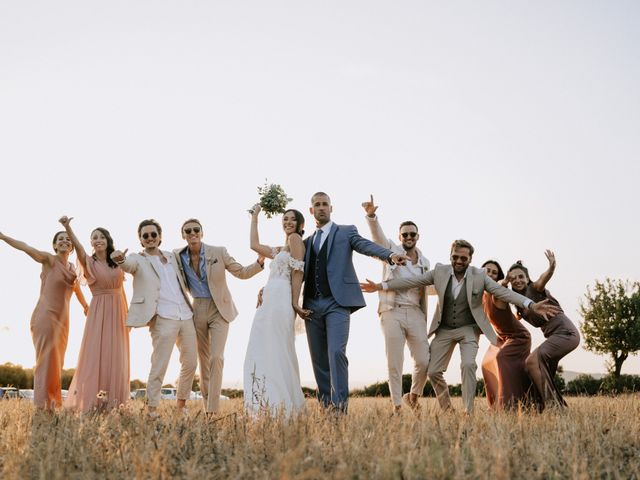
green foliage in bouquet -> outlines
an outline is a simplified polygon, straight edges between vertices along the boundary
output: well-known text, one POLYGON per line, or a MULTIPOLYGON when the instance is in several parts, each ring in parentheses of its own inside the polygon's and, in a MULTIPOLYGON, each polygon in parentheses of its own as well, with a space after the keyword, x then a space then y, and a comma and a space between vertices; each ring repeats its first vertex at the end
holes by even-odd
POLYGON ((294 199, 288 197, 283 188, 277 184, 268 184, 265 179, 265 185, 257 188, 260 198, 260 205, 262 210, 268 218, 270 218, 275 215, 284 213, 286 209, 287 204, 294 199))

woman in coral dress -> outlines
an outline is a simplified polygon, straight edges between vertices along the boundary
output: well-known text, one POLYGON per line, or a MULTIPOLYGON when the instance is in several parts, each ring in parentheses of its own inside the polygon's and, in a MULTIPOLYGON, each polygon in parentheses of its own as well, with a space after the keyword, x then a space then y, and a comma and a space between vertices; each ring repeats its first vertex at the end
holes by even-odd
MULTIPOLYGON (((530 352, 531 342, 531 335, 511 311, 509 304, 485 292, 483 299, 483 304, 486 315, 498 335, 498 346, 491 345, 484 356, 482 363, 482 370, 485 386, 487 399, 489 406, 495 409, 508 408, 514 408, 521 404, 526 404, 528 391, 531 387, 531 381, 525 369, 525 361, 530 352)), ((505 277, 502 268, 496 260, 489 260, 482 265, 490 278, 497 282, 503 281, 505 277)))
POLYGON ((125 323, 127 312, 127 305, 123 287, 124 273, 109 256, 114 250, 113 239, 107 230, 99 227, 91 232, 91 243, 94 253, 88 256, 70 226, 71 219, 65 216, 60 219, 76 250, 78 259, 83 271, 83 275, 92 292, 92 297, 87 318, 76 370, 64 406, 80 412, 86 412, 93 409, 106 410, 120 406, 128 401, 130 392, 129 375, 129 335, 125 323))
POLYGON ((67 233, 62 231, 55 234, 53 240, 54 254, 38 250, 22 242, 0 233, 0 239, 15 248, 26 253, 37 262, 42 264, 40 297, 32 315, 30 326, 36 355, 36 363, 34 369, 34 403, 37 408, 51 410, 62 404, 61 389, 61 376, 67 344, 69 329, 69 306, 71 294, 75 292, 86 313, 88 307, 79 287, 74 266, 67 260, 74 248, 67 233))

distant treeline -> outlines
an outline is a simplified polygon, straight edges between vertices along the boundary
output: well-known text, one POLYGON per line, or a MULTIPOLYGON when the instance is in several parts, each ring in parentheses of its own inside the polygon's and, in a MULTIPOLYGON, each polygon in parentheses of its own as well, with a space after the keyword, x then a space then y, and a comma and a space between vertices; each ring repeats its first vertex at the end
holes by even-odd
MULTIPOLYGON (((566 383, 560 374, 556 374, 554 381, 561 392, 567 395, 592 395, 640 392, 640 375, 622 375, 618 378, 611 374, 599 379, 587 374, 583 374, 566 383)), ((26 369, 21 366, 10 363, 0 364, 0 387, 11 386, 21 389, 33 389, 33 369, 26 369)), ((371 397, 390 397, 388 382, 383 381, 352 391, 352 396, 371 397)), ((76 369, 65 369, 62 373, 62 389, 68 389, 76 369)), ((232 398, 242 398, 244 392, 240 389, 223 389, 222 394, 232 398)), ((411 386, 411 374, 406 374, 402 376, 403 392, 409 391, 411 386)), ((476 396, 485 396, 484 379, 478 379, 476 386, 476 396)), ((426 397, 435 397, 435 391, 428 380, 422 395, 426 397)), ((450 396, 461 396, 461 384, 449 385, 450 396)), ((135 379, 130 382, 131 390, 147 387, 143 381, 135 379)), ((316 397, 316 391, 303 386, 303 391, 306 397, 316 397)), ((198 379, 196 378, 193 386, 195 391, 199 390, 198 379)))
MULTIPOLYGON (((622 393, 640 392, 640 375, 621 375, 617 380, 613 374, 597 379, 587 374, 583 374, 566 383, 560 374, 556 374, 554 381, 559 390, 566 395, 608 395, 622 393)), ((384 381, 372 384, 361 389, 352 391, 352 396, 375 397, 390 397, 388 382, 384 381)), ((486 396, 484 380, 478 378, 476 386, 476 396, 486 396)), ((411 374, 406 374, 402 376, 403 392, 409 391, 411 387, 411 374)), ((428 380, 422 394, 426 397, 435 397, 435 393, 431 384, 428 380)), ((450 396, 461 396, 461 384, 449 385, 450 396)))

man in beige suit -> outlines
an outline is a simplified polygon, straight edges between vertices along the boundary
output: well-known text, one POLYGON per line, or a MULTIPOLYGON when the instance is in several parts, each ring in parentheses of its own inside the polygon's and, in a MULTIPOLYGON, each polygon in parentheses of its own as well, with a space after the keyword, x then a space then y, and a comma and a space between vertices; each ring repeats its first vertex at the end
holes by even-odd
POLYGON ((126 255, 127 251, 114 251, 110 257, 125 271, 133 275, 133 293, 126 324, 131 327, 149 326, 153 347, 150 370, 147 385, 147 393, 149 413, 152 418, 157 416, 156 410, 160 400, 160 391, 173 349, 176 343, 180 352, 181 369, 177 387, 177 408, 184 413, 186 401, 190 395, 193 379, 197 365, 196 336, 191 305, 187 295, 186 285, 179 273, 178 263, 173 253, 159 249, 162 239, 162 229, 158 222, 152 219, 141 221, 138 230, 138 235, 144 250, 139 254, 126 255))
MULTIPOLYGON (((396 291, 387 290, 379 292, 379 305, 378 310, 385 342, 391 399, 396 413, 400 410, 403 401, 413 409, 419 408, 418 398, 422 395, 427 379, 427 369, 429 361, 429 346, 427 332, 427 287, 396 291), (405 343, 407 344, 414 362, 411 388, 408 393, 402 395, 402 379, 405 343)), ((409 258, 405 265, 393 265, 383 262, 383 282, 395 278, 410 278, 419 277, 429 270, 430 264, 428 260, 416 246, 420 236, 416 224, 408 220, 400 224, 398 238, 400 246, 385 235, 376 213, 378 207, 374 203, 372 194, 370 200, 362 203, 374 242, 396 253, 405 255, 409 258)))
POLYGON ((452 243, 451 254, 451 265, 437 264, 433 270, 427 272, 420 277, 392 279, 381 284, 377 284, 369 280, 361 285, 363 290, 369 292, 380 290, 400 290, 428 285, 434 285, 438 298, 438 304, 428 332, 429 336, 436 334, 430 345, 430 359, 428 374, 442 409, 447 410, 451 408, 448 387, 443 375, 447 368, 456 343, 460 345, 462 382, 462 393, 465 410, 469 415, 473 412, 476 384, 476 358, 480 333, 484 333, 492 344, 497 344, 497 337, 484 312, 483 305, 483 295, 486 290, 497 298, 524 308, 528 308, 546 319, 548 315, 557 314, 557 309, 545 301, 537 303, 500 285, 488 277, 483 269, 469 266, 475 248, 466 240, 457 240, 452 243))
POLYGON ((177 259, 181 278, 188 287, 193 299, 194 313, 201 378, 200 384, 205 408, 208 416, 214 416, 218 412, 224 362, 224 351, 228 333, 229 324, 238 314, 226 282, 226 271, 241 279, 247 279, 262 271, 264 264, 264 257, 259 257, 257 261, 248 266, 243 266, 230 256, 225 247, 210 246, 202 243, 203 229, 199 220, 193 218, 184 222, 182 229, 182 236, 187 242, 187 247, 173 251, 177 259))

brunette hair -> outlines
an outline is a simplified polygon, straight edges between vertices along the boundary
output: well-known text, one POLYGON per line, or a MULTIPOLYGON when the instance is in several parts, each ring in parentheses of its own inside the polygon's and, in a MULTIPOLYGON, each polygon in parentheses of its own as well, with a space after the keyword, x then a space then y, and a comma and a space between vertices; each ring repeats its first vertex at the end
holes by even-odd
POLYGON ((413 221, 408 220, 403 222, 402 222, 399 227, 399 231, 402 227, 407 226, 412 226, 416 228, 416 232, 418 231, 418 227, 417 226, 413 221))
POLYGON ((287 209, 283 214, 283 216, 290 212, 292 212, 293 213, 297 224, 296 227, 296 233, 303 237, 304 231, 305 220, 303 214, 299 211, 295 209, 287 209))
POLYGON ((491 264, 495 265, 497 267, 498 273, 497 279, 502 281, 505 277, 503 270, 500 265, 496 260, 491 260, 491 259, 486 261, 481 265, 483 269, 486 265, 491 264))
MULTIPOLYGON (((64 230, 56 232, 53 238, 52 243, 54 252, 58 253, 55 245, 60 234, 66 234, 68 233, 64 230)), ((72 252, 74 251, 74 247, 72 242, 71 244, 71 248, 70 252, 72 252)))
POLYGON ((530 277, 528 269, 524 266, 521 260, 518 260, 509 268, 508 273, 516 269, 520 269, 521 270, 525 273, 527 277, 528 283, 530 282, 530 277))
MULTIPOLYGON (((138 236, 140 239, 142 228, 146 226, 155 226, 157 230, 160 237, 162 234, 162 229, 159 223, 154 219, 148 219, 141 221, 138 227, 138 236)), ((158 247, 161 243, 161 238, 160 238, 160 242, 159 240, 158 247)))
MULTIPOLYGON (((106 254, 107 264, 112 268, 117 268, 118 266, 111 258, 111 254, 115 251, 114 244, 113 240, 108 230, 102 227, 97 227, 90 233, 92 234, 96 231, 102 232, 107 241, 106 254)), ((97 259, 95 252, 91 255, 94 260, 98 260, 97 259)))
POLYGON ((181 231, 183 230, 185 225, 189 223, 195 223, 199 225, 202 232, 203 228, 202 225, 198 219, 194 218, 190 218, 183 222, 183 223, 181 227, 181 231))

